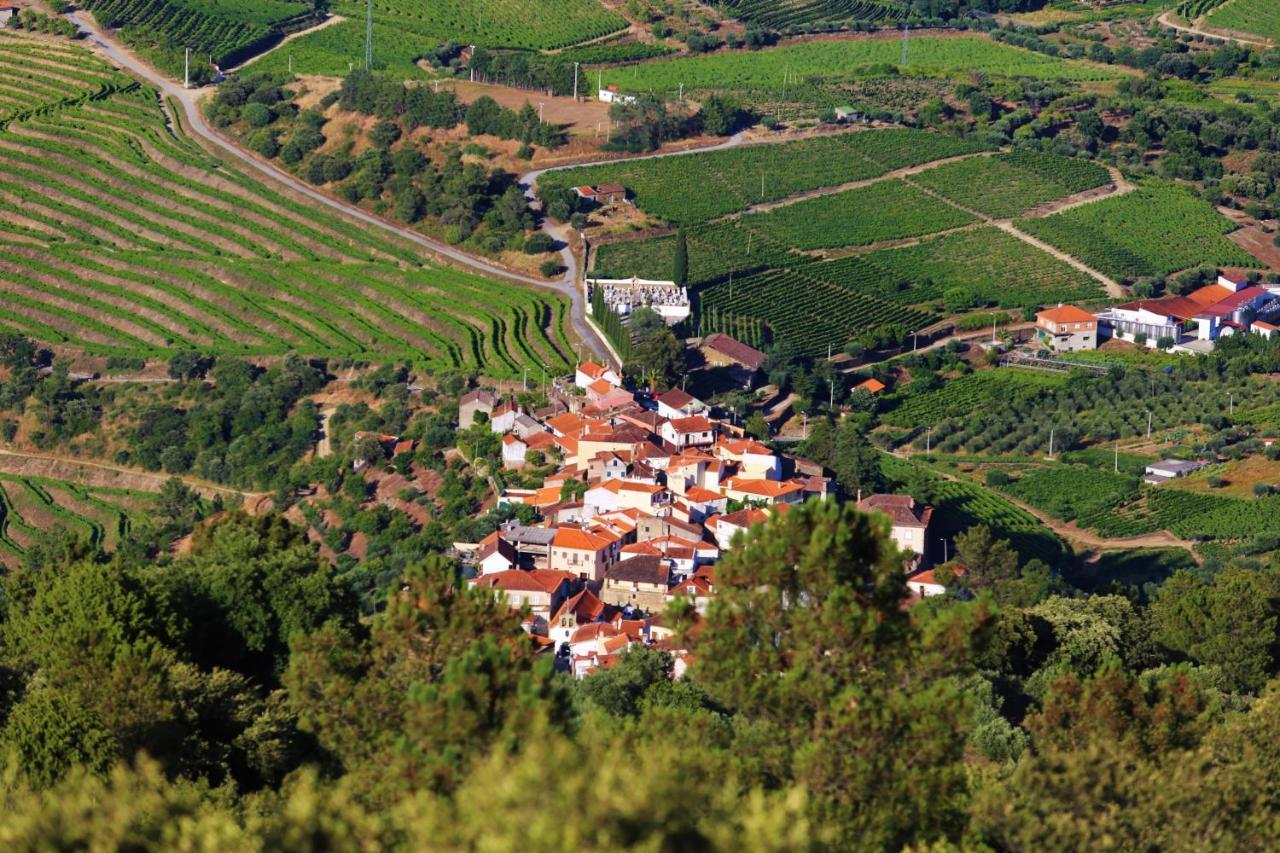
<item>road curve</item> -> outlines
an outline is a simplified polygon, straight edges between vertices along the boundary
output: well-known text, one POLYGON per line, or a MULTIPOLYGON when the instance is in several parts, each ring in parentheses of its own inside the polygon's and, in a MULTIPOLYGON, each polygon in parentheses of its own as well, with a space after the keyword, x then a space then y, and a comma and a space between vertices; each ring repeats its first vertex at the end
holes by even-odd
POLYGON ((1181 32, 1227 41, 1234 42, 1249 46, 1272 47, 1272 43, 1265 39, 1252 39, 1240 36, 1224 33, 1198 29, 1193 21, 1188 25, 1177 24, 1174 20, 1174 10, 1169 10, 1160 15, 1156 20, 1159 25, 1181 32))
POLYGON ((483 259, 394 224, 319 192, 289 173, 256 157, 216 132, 206 123, 199 107, 200 91, 184 89, 141 60, 98 27, 77 16, 74 11, 65 14, 72 23, 91 34, 89 41, 99 53, 113 63, 147 82, 182 105, 187 125, 191 132, 217 147, 226 154, 310 200, 333 209, 349 217, 390 232, 429 251, 433 254, 491 277, 557 291, 569 298, 571 303, 570 319, 575 332, 598 358, 611 361, 607 349, 585 320, 586 303, 582 290, 577 286, 578 266, 576 258, 567 249, 561 254, 567 271, 559 281, 550 282, 512 272, 483 259))

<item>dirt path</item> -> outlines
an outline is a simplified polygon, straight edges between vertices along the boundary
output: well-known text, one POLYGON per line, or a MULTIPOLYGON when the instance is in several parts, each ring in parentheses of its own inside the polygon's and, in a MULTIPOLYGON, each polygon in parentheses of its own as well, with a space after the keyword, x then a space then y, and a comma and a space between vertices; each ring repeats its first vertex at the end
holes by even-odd
POLYGON ((723 220, 735 219, 752 213, 763 212, 777 208, 784 207, 813 198, 836 194, 849 190, 857 189, 890 180, 906 178, 925 171, 951 163, 978 157, 989 157, 1002 153, 997 150, 957 155, 913 166, 895 170, 875 177, 858 180, 832 187, 826 187, 800 193, 777 200, 755 204, 742 211, 726 215, 723 220))
MULTIPOLYGON (((998 220, 986 214, 958 203, 905 176, 903 181, 944 203, 948 204, 986 223, 997 227, 1014 237, 1047 253, 1077 270, 1092 277, 1103 285, 1108 295, 1114 298, 1125 298, 1128 294, 1120 283, 1108 276, 1090 267, 1061 250, 1022 231, 1015 226, 1012 220, 998 220)), ((1088 203, 1113 195, 1108 193, 1106 196, 1094 196, 1080 203, 1088 203)))
POLYGON ((1084 191, 1065 198, 1043 204, 1024 213, 1025 218, 1039 218, 1063 212, 1107 198, 1115 197, 1129 193, 1137 189, 1136 185, 1126 179, 1117 167, 1107 165, 1106 167, 1112 178, 1112 184, 1084 191))
POLYGON ((1156 20, 1160 25, 1177 31, 1211 38, 1215 38, 1252 46, 1269 47, 1273 46, 1272 42, 1264 38, 1252 38, 1242 35, 1237 35, 1230 31, 1218 31, 1198 28, 1197 24, 1205 18, 1204 15, 1187 25, 1178 24, 1174 20, 1174 10, 1171 9, 1160 15, 1156 20))
POLYGON ((289 34, 280 42, 272 48, 250 58, 238 65, 224 70, 224 74, 238 71, 252 64, 258 60, 278 50, 285 45, 299 38, 319 31, 347 20, 346 16, 332 15, 320 23, 308 28, 289 34))
MULTIPOLYGON (((0 470, 10 473, 33 476, 41 476, 98 487, 123 488, 141 491, 158 492, 173 475, 150 472, 109 464, 28 451, 17 451, 0 448, 0 470)), ((192 477, 176 477, 207 499, 217 496, 240 498, 248 505, 255 503, 266 494, 245 492, 192 477)))
POLYGON ((329 423, 330 419, 336 410, 335 406, 325 406, 320 409, 320 438, 316 446, 316 457, 321 458, 331 456, 333 452, 329 427, 329 423))

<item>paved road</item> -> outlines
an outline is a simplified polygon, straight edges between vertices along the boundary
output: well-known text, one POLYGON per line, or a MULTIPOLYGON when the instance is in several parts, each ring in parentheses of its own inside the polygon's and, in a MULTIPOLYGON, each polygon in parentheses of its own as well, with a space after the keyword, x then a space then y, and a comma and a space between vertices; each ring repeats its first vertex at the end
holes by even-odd
POLYGON ((576 333, 599 359, 611 361, 606 347, 586 322, 584 294, 578 286, 578 264, 570 251, 562 252, 567 273, 558 281, 552 282, 511 272, 482 259, 394 224, 319 192, 287 172, 259 159, 212 130, 205 121, 199 107, 201 90, 186 90, 140 59, 110 36, 72 11, 65 16, 79 27, 91 34, 91 42, 99 53, 118 66, 141 78, 181 104, 190 131, 251 168, 315 202, 333 209, 349 217, 390 232, 427 250, 436 255, 491 277, 558 291, 571 300, 571 322, 576 333))

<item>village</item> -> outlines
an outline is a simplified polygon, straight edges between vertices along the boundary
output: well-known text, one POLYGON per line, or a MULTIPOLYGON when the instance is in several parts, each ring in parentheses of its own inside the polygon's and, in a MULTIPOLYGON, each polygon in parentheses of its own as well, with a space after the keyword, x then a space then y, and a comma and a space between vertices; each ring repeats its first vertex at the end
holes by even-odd
MULTIPOLYGON (((460 398, 459 428, 485 422, 501 437, 503 467, 519 469, 535 454, 564 461, 537 489, 503 489, 498 504, 530 506, 541 521, 533 525, 508 522, 478 543, 455 542, 469 584, 495 591, 515 609, 527 609, 523 627, 545 652, 556 655, 557 667, 579 677, 617 662, 621 653, 636 644, 662 648, 672 653, 679 673, 685 655, 663 613, 680 597, 701 614, 716 593, 716 562, 750 529, 810 498, 836 497, 834 482, 818 464, 768 447, 679 387, 656 394, 628 390, 616 370, 588 361, 577 365, 572 385, 583 392, 573 412, 560 405, 532 413, 483 389, 460 398)), ((944 592, 926 559, 933 511, 904 495, 850 495, 865 512, 886 515, 891 539, 900 550, 912 600, 944 592)), ((758 371, 764 355, 724 335, 709 342, 746 377, 758 371)))

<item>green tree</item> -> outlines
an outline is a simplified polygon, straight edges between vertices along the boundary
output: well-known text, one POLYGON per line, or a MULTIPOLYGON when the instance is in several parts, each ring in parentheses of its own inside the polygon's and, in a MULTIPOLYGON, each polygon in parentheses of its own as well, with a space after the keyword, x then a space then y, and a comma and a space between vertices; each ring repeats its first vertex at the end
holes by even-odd
POLYGON ((38 788, 48 788, 60 779, 73 767, 78 766, 95 773, 104 774, 120 757, 120 745, 94 714, 72 698, 55 689, 45 688, 29 691, 10 713, 0 737, 0 743, 15 754, 11 757, 31 785, 38 788))
POLYGON ((988 526, 977 525, 955 536, 955 561, 969 572, 969 585, 977 590, 997 589, 1003 583, 1017 579, 1018 557, 1007 540, 996 540, 988 526))
POLYGON ((718 594, 709 606, 700 633, 690 638, 696 659, 693 674, 713 696, 762 729, 764 741, 784 740, 793 751, 794 778, 812 793, 814 818, 835 833, 836 846, 893 847, 957 834, 967 785, 958 760, 964 751, 964 703, 947 674, 964 663, 979 611, 962 604, 938 613, 937 619, 954 620, 953 629, 922 631, 901 607, 906 592, 903 573, 877 524, 848 504, 814 500, 751 530, 742 545, 728 554, 717 569, 718 594), (964 639, 944 652, 936 642, 942 636, 964 639))

